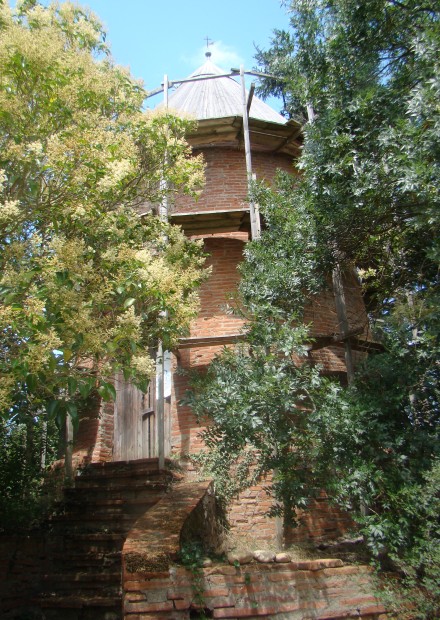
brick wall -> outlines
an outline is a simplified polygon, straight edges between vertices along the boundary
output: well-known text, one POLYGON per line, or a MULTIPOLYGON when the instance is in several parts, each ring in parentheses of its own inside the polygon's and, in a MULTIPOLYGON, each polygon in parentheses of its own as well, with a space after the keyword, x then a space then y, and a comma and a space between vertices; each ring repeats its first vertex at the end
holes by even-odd
POLYGON ((244 243, 237 239, 229 237, 211 237, 205 239, 204 246, 205 252, 209 254, 206 264, 212 271, 208 281, 203 284, 200 290, 200 303, 201 309, 198 316, 191 325, 191 336, 198 337, 234 334, 241 330, 244 321, 227 311, 227 306, 234 306, 233 296, 239 280, 237 267, 243 258, 244 243))
POLYGON ((176 566, 159 573, 132 573, 125 583, 125 620, 156 620, 160 618, 178 620, 201 617, 237 619, 278 618, 282 620, 298 620, 308 618, 316 620, 353 620, 361 618, 365 620, 386 620, 385 608, 375 596, 370 567, 364 566, 343 566, 340 560, 323 559, 313 561, 232 566, 219 564, 198 570, 196 574, 182 567, 176 566))
MULTIPOLYGON (((206 163, 206 182, 205 189, 197 200, 187 196, 181 195, 177 197, 173 212, 196 212, 248 208, 246 200, 247 192, 247 178, 244 151, 235 149, 216 147, 193 151, 196 155, 202 152, 206 163)), ((252 152, 252 158, 253 170, 258 180, 263 179, 269 182, 274 180, 277 169, 282 169, 288 172, 294 172, 292 159, 286 155, 252 152)))
POLYGON ((43 536, 37 536, 33 531, 19 535, 0 534, 0 617, 8 617, 8 613, 12 610, 18 611, 27 607, 29 600, 39 592, 41 581, 41 576, 44 571, 46 555, 47 542, 43 536))
POLYGON ((283 535, 280 520, 269 517, 267 513, 273 505, 273 498, 270 492, 271 476, 269 474, 257 484, 243 491, 229 507, 227 516, 231 535, 236 539, 247 545, 251 541, 263 541, 279 548, 284 544, 283 535))
MULTIPOLYGON (((242 259, 246 233, 232 233, 204 235, 205 249, 209 256, 207 264, 212 267, 212 274, 200 291, 201 310, 191 327, 190 337, 199 339, 237 334, 242 330, 243 321, 226 310, 236 290, 239 278, 237 267, 242 259)), ((197 201, 186 196, 178 196, 174 210, 181 212, 195 212, 234 209, 246 207, 247 184, 244 152, 235 148, 211 147, 194 153, 203 152, 207 165, 205 190, 197 201)), ((223 346, 204 346, 200 341, 195 347, 180 350, 175 358, 171 402, 167 424, 170 436, 167 446, 171 454, 182 455, 199 451, 203 446, 199 435, 201 429, 190 408, 177 405, 188 387, 187 378, 179 372, 195 368, 203 371, 223 346)), ((243 531, 252 530, 254 535, 264 540, 273 539, 275 533, 273 523, 265 514, 270 501, 262 485, 242 493, 230 510, 231 528, 243 531)), ((104 404, 97 416, 81 423, 76 449, 86 458, 95 461, 111 460, 114 418, 112 404, 104 404)), ((306 307, 305 321, 312 323, 312 335, 332 335, 340 332, 330 277, 328 287, 306 307)), ((345 274, 345 293, 350 327, 360 328, 363 336, 368 337, 368 324, 360 289, 353 274, 345 274)), ((252 152, 253 165, 257 178, 272 182, 278 168, 295 173, 291 158, 285 155, 252 152)), ((340 527, 346 523, 330 509, 325 519, 322 514, 323 506, 318 506, 319 520, 305 515, 305 530, 295 530, 293 537, 303 535, 308 538, 314 535, 319 539, 331 532, 341 532, 340 527)), ((331 345, 311 352, 311 359, 323 366, 324 372, 345 374, 344 345, 336 342, 331 345)), ((355 359, 363 355, 355 352, 355 359)))
POLYGON ((320 497, 309 501, 309 505, 307 510, 301 510, 297 512, 297 516, 299 525, 296 527, 287 527, 284 531, 284 542, 286 546, 304 543, 315 543, 334 541, 342 537, 353 528, 354 524, 349 514, 334 506, 329 502, 326 495, 323 492, 320 497))

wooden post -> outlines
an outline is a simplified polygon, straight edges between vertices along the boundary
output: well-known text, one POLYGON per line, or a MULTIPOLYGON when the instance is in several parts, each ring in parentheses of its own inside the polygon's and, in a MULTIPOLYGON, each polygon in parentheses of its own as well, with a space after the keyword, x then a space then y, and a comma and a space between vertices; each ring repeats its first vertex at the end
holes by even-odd
POLYGON ((48 433, 47 424, 47 420, 45 417, 42 421, 42 438, 40 454, 40 468, 43 472, 46 466, 47 448, 48 433))
MULTIPOLYGON (((276 516, 274 520, 275 524, 275 537, 277 546, 280 550, 285 548, 285 529, 284 516, 276 516)), ((278 469, 273 469, 273 478, 275 479, 278 473, 278 469)), ((280 503, 278 501, 276 506, 281 507, 280 503)))
POLYGON ((338 263, 334 268, 332 273, 332 277, 335 300, 336 311, 339 325, 344 342, 345 352, 345 359, 348 383, 352 382, 354 378, 354 365, 351 345, 348 337, 349 331, 349 327, 346 309, 346 305, 341 268, 338 263))
POLYGON ((316 114, 313 106, 310 102, 306 104, 306 105, 308 120, 311 123, 315 120, 316 116, 316 114))
POLYGON ((159 341, 156 362, 156 402, 157 424, 157 438, 158 452, 159 468, 164 469, 165 454, 164 456, 164 419, 164 355, 162 343, 163 342, 159 341))
POLYGON ((168 97, 169 83, 168 76, 166 73, 164 76, 164 105, 167 110, 168 108, 168 97))
MULTIPOLYGON (((249 132, 248 105, 246 94, 244 71, 243 65, 241 65, 240 72, 242 91, 243 117, 243 128, 245 149, 246 167, 248 186, 248 190, 250 193, 252 181, 252 169, 251 152, 249 132)), ((259 214, 255 209, 255 205, 251 199, 249 202, 250 209, 251 231, 251 239, 259 239, 261 232, 261 227, 259 214)))
POLYGON ((65 475, 68 480, 72 480, 73 476, 73 427, 72 420, 69 414, 70 413, 66 413, 65 424, 65 475))
MULTIPOLYGON (((164 416, 164 353, 161 339, 158 343, 156 362, 156 404, 157 436, 157 449, 160 470, 164 468, 165 454, 165 439, 164 416)), ((166 182, 163 178, 161 182, 161 188, 165 191, 159 209, 159 216, 163 221, 168 221, 168 202, 165 190, 168 188, 166 182)), ((168 110, 168 101, 169 81, 166 73, 164 76, 164 106, 168 110)))
MULTIPOLYGON (((168 218, 168 203, 165 191, 167 188, 166 182, 163 178, 160 182, 160 189, 164 191, 164 196, 159 206, 159 216, 161 219, 166 221, 168 218)), ((168 110, 168 99, 169 83, 167 73, 164 76, 164 107, 168 110)), ((165 165, 167 162, 167 157, 165 154, 165 165)))

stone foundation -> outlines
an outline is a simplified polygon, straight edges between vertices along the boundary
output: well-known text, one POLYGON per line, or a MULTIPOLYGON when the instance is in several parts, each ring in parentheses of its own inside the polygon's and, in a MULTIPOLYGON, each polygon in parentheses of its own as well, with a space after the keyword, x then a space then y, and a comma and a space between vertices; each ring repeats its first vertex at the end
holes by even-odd
POLYGON ((346 619, 383 620, 387 617, 383 606, 374 594, 374 587, 370 568, 366 566, 343 566, 341 560, 331 560, 263 564, 257 563, 235 566, 219 564, 193 571, 176 565, 161 573, 132 573, 125 583, 125 620, 150 620, 162 618, 178 620, 200 617, 236 620, 240 619, 275 618, 279 620, 329 620, 346 619))

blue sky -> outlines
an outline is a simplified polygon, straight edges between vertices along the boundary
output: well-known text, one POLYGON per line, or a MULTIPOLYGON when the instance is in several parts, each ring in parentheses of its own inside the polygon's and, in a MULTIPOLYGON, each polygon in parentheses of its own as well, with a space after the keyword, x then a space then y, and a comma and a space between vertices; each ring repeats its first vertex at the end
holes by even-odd
MULTIPOLYGON (((143 79, 146 90, 152 90, 161 85, 165 72, 170 80, 184 78, 204 62, 207 35, 214 43, 210 47, 213 62, 226 70, 244 64, 246 70, 255 67, 255 44, 264 49, 268 48, 274 28, 288 28, 288 16, 278 0, 90 0, 79 3, 89 6, 104 24, 115 60, 118 64, 129 67, 134 77, 143 79)), ((160 100, 160 95, 149 100, 148 107, 154 107, 160 100)), ((271 100, 272 107, 278 107, 275 101, 271 100)))

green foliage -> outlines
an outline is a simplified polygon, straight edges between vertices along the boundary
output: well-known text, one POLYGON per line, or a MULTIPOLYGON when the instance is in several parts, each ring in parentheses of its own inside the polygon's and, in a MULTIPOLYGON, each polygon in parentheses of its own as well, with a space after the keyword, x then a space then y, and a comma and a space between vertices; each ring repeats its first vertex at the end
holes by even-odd
POLYGON ((115 398, 114 376, 117 371, 144 390, 155 368, 151 353, 160 338, 169 350, 186 330, 198 307, 196 289, 204 277, 201 246, 188 240, 181 231, 161 221, 154 213, 164 200, 171 201, 176 191, 197 192, 203 184, 203 162, 193 157, 184 136, 191 123, 168 113, 145 113, 141 108, 146 91, 125 70, 115 65, 105 44, 106 35, 96 17, 87 9, 68 2, 45 5, 33 0, 25 0, 12 9, 7 2, 0 2, 0 424, 2 447, 0 479, 1 508, 13 519, 31 520, 28 508, 34 507, 45 468, 36 456, 41 445, 37 433, 48 432, 47 464, 54 457, 52 439, 69 415, 75 428, 87 400, 97 394, 106 401, 115 398))
POLYGON ((205 587, 203 569, 203 562, 206 555, 202 544, 197 541, 191 541, 182 545, 179 554, 179 561, 192 573, 192 586, 193 596, 192 603, 198 610, 198 617, 203 618, 207 618, 205 611, 205 587))
POLYGON ((201 247, 185 238, 183 234, 150 214, 139 217, 138 207, 156 207, 179 189, 196 192, 204 179, 201 159, 192 159, 184 135, 189 123, 167 113, 157 114, 142 112, 143 88, 126 71, 114 65, 107 48, 101 24, 88 10, 67 2, 46 7, 36 2, 21 2, 14 11, 4 3, 0 6, 0 63, 3 69, 0 89, 0 412, 6 419, 24 399, 34 408, 44 407, 49 417, 61 421, 67 414, 75 421, 79 404, 96 386, 103 399, 114 398, 113 376, 116 370, 142 387, 149 381, 154 365, 148 351, 161 339, 166 347, 172 347, 198 308, 195 289, 203 278, 201 247))
POLYGON ((262 184, 256 184, 253 188, 253 200, 260 205, 260 209, 267 226, 262 239, 256 240, 245 249, 246 260, 240 267, 242 278, 240 291, 247 306, 262 309, 267 308, 270 313, 273 306, 292 317, 302 318, 302 313, 305 303, 325 285, 324 275, 332 258, 327 247, 318 245, 315 221, 311 212, 305 186, 299 178, 293 178, 285 173, 279 172, 276 182, 276 192, 262 184), (283 238, 283 244, 278 241, 283 238))
MULTIPOLYGON (((385 353, 371 357, 359 372, 355 384, 341 394, 332 416, 319 414, 324 462, 331 463, 329 451, 333 453, 334 465, 328 468, 326 487, 341 503, 356 508, 371 548, 377 554, 384 551, 398 563, 410 564, 420 577, 430 564, 438 569, 438 557, 425 558, 423 549, 438 546, 438 529, 423 526, 439 495, 427 493, 427 482, 437 465, 439 438, 439 315, 438 311, 439 223, 439 142, 440 27, 438 6, 430 2, 381 0, 365 3, 354 0, 296 1, 288 3, 292 29, 291 33, 276 32, 271 50, 257 54, 264 70, 280 78, 277 88, 284 93, 287 114, 298 115, 312 105, 315 116, 305 129, 304 153, 299 164, 305 178, 299 201, 307 197, 309 214, 314 219, 316 246, 332 247, 334 261, 357 265, 365 282, 366 298, 385 353)), ((274 84, 268 82, 263 87, 268 93, 274 84)))
POLYGON ((50 499, 42 497, 41 490, 44 479, 45 466, 56 457, 58 432, 53 422, 48 424, 44 416, 29 414, 26 425, 13 420, 8 423, 2 422, 0 428, 0 530, 15 531, 20 527, 28 527, 41 519, 49 505, 50 499))
MULTIPOLYGON (((291 32, 276 31, 271 50, 258 52, 260 69, 277 77, 264 82, 261 93, 283 95, 286 115, 298 117, 305 123, 303 155, 300 160, 301 180, 279 181, 278 194, 257 186, 255 196, 269 225, 260 239, 247 245, 241 290, 250 332, 247 346, 220 354, 205 376, 194 380, 193 393, 187 398, 200 418, 209 418, 212 425, 205 434, 218 468, 227 467, 231 478, 246 446, 255 453, 256 469, 248 468, 248 484, 258 475, 275 469, 274 510, 291 517, 321 487, 342 507, 350 509, 373 554, 379 561, 400 571, 407 601, 413 600, 412 617, 437 618, 440 601, 438 582, 440 563, 438 463, 440 442, 439 345, 439 154, 440 22, 437 4, 416 0, 360 2, 356 0, 296 0, 286 3, 291 17, 291 32), (325 285, 325 277, 335 264, 352 269, 355 264, 362 281, 376 339, 383 345, 383 352, 374 354, 359 367, 354 382, 346 388, 323 378, 307 361, 307 326, 302 324, 304 308, 325 285)), ((403 601, 398 611, 400 618, 405 614, 403 601)), ((227 480, 226 470, 219 479, 227 480)))
POLYGON ((206 555, 202 545, 196 541, 193 541, 183 544, 179 552, 179 560, 183 565, 191 570, 196 571, 202 567, 205 556, 206 555))
MULTIPOLYGON (((439 226, 439 133, 438 112, 440 69, 438 50, 440 37, 438 7, 430 2, 380 0, 364 3, 353 0, 338 0, 331 2, 299 0, 287 3, 291 19, 292 32, 276 32, 272 48, 268 52, 260 51, 257 57, 263 69, 279 78, 278 89, 285 93, 287 114, 297 114, 308 105, 312 106, 316 115, 312 124, 306 125, 304 153, 300 163, 304 176, 310 206, 318 221, 317 238, 320 245, 336 246, 339 260, 353 261, 360 267, 370 270, 370 295, 375 297, 376 305, 395 294, 395 290, 413 287, 437 277, 439 226)), ((263 86, 267 93, 272 86, 270 82, 263 86)))
MULTIPOLYGON (((265 474, 276 470, 274 493, 277 501, 282 503, 286 517, 291 522, 295 521, 294 507, 305 506, 312 495, 320 490, 320 472, 324 469, 318 457, 322 451, 321 416, 332 414, 332 407, 337 401, 339 387, 320 376, 319 369, 311 367, 307 362, 305 343, 307 331, 279 321, 271 321, 259 319, 249 330, 249 344, 233 351, 226 349, 211 364, 206 375, 193 375, 192 390, 184 401, 191 406, 201 421, 209 420, 210 424, 202 433, 209 454, 199 459, 207 463, 209 472, 215 476, 216 490, 224 501, 231 499, 238 491, 255 482, 265 474)), ((274 513, 280 509, 274 503, 274 513)))

